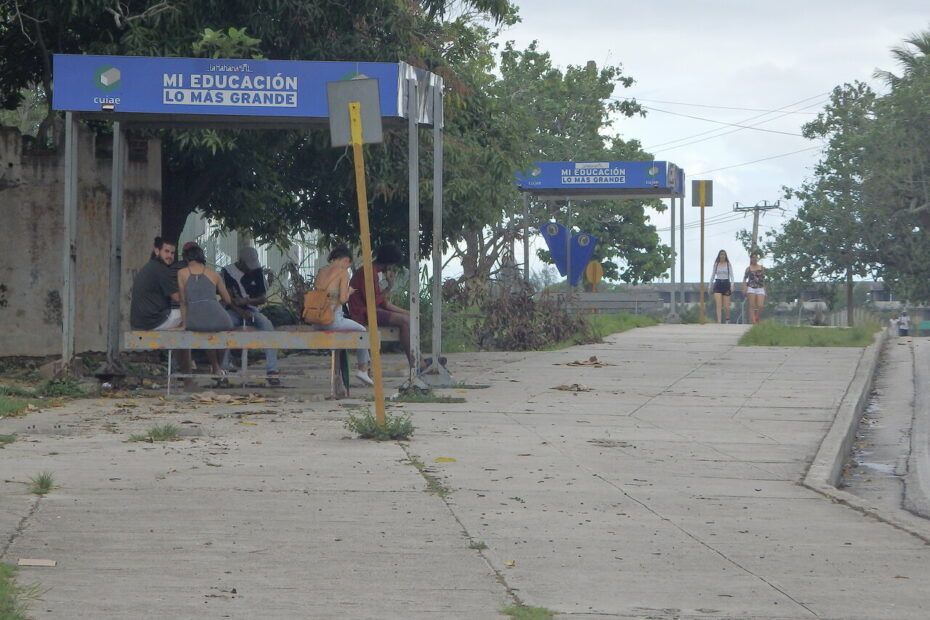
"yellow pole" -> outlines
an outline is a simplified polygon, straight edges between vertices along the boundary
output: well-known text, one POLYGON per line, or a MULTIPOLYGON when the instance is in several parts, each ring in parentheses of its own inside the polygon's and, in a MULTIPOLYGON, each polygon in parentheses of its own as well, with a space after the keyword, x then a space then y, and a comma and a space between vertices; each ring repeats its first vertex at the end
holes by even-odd
POLYGON ((705 303, 704 280, 704 232, 705 222, 704 213, 706 197, 705 190, 705 182, 699 182, 700 228, 700 275, 699 320, 700 324, 705 324, 705 303))
POLYGON ((368 212, 364 159, 362 141, 362 123, 359 102, 349 102, 349 110, 352 145, 353 149, 361 242, 362 248, 368 331, 371 350, 371 357, 374 388, 376 420, 379 425, 385 425, 385 406, 379 335, 376 311, 373 273, 371 239, 368 212))

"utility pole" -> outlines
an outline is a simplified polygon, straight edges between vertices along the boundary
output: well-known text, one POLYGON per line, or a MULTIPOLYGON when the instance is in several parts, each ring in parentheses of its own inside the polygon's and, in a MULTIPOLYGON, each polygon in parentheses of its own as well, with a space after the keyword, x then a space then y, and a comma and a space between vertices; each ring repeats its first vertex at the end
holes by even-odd
POLYGON ((750 255, 758 250, 759 228, 759 213, 774 209, 780 209, 780 200, 771 205, 766 201, 762 201, 751 207, 742 205, 738 202, 734 203, 733 212, 753 212, 753 218, 752 241, 750 251, 750 255))

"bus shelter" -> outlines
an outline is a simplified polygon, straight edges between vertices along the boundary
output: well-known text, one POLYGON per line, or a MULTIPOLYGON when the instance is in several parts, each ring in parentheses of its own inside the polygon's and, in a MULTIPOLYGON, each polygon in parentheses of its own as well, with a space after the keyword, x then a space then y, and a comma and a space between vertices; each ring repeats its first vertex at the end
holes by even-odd
MULTIPOLYGON (((680 245, 682 258, 684 253, 684 215, 685 171, 671 162, 661 161, 603 161, 599 162, 549 161, 533 163, 527 171, 516 175, 517 188, 523 195, 524 223, 524 277, 528 279, 529 251, 529 199, 545 202, 565 202, 567 210, 566 223, 570 238, 572 201, 583 200, 640 199, 648 198, 669 199, 671 203, 671 244, 673 263, 670 271, 672 285, 671 312, 677 314, 675 290, 676 230, 676 199, 680 210, 680 245)), ((680 264, 681 283, 684 283, 684 262, 683 257, 680 264)))
POLYGON ((264 129, 300 128, 328 130, 329 122, 327 83, 358 78, 376 78, 384 127, 408 130, 410 336, 416 359, 420 359, 419 298, 419 126, 433 127, 433 290, 432 374, 448 378, 448 373, 438 363, 441 346, 441 290, 443 81, 436 75, 403 63, 335 62, 74 55, 56 54, 53 59, 54 82, 53 109, 65 112, 65 164, 62 322, 62 363, 69 364, 75 355, 75 296, 78 171, 77 124, 81 118, 113 123, 113 153, 111 203, 111 233, 109 259, 107 359, 112 368, 120 347, 120 310, 123 228, 123 186, 128 147, 125 133, 130 129, 159 128, 264 129))

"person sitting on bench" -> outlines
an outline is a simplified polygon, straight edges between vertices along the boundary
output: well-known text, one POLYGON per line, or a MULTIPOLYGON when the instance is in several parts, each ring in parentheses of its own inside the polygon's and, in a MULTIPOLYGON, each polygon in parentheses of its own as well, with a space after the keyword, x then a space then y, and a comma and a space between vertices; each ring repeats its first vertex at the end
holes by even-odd
MULTIPOLYGON (((410 320, 409 311, 392 304, 389 300, 390 289, 393 285, 393 268, 401 264, 403 257, 397 247, 389 244, 381 247, 376 253, 373 263, 376 312, 378 326, 391 326, 399 328, 399 340, 407 356, 409 366, 413 368, 415 363, 410 344, 410 320)), ((349 298, 348 305, 351 318, 362 325, 367 325, 367 312, 364 267, 359 267, 354 273, 349 284, 356 292, 349 298)))
MULTIPOLYGON (((188 265, 179 271, 177 276, 181 305, 181 323, 186 330, 201 332, 214 332, 233 330, 233 324, 226 310, 216 299, 218 292, 226 304, 232 306, 232 301, 222 279, 216 272, 206 266, 204 251, 195 242, 188 242, 183 246, 182 257, 188 265)), ((219 364, 217 350, 207 349, 206 353, 214 375, 225 375, 219 364)))
MULTIPOLYGON (((327 291, 333 307, 333 320, 331 324, 317 326, 322 330, 367 332, 366 327, 344 316, 343 305, 358 293, 349 284, 349 277, 348 270, 352 263, 352 253, 346 245, 338 245, 329 253, 327 265, 320 269, 315 279, 315 289, 327 291)), ((375 385, 368 372, 368 366, 370 359, 370 354, 368 349, 363 348, 356 351, 357 369, 355 375, 364 385, 369 386, 375 385)))
MULTIPOLYGON (((259 307, 267 302, 267 287, 257 251, 254 247, 244 247, 239 250, 238 261, 221 269, 221 274, 225 285, 230 294, 233 304, 227 311, 235 327, 252 325, 260 331, 272 331, 276 328, 269 319, 259 311, 259 307)), ((277 355, 277 349, 265 349, 267 382, 271 385, 279 385, 277 355)), ((228 349, 223 358, 222 368, 230 369, 230 354, 228 349)))
MULTIPOLYGON (((180 301, 176 272, 174 267, 177 246, 159 236, 154 239, 152 255, 150 259, 134 277, 131 296, 130 325, 133 330, 165 330, 179 328, 182 320, 180 309, 173 306, 180 301)), ((189 374, 191 367, 190 350, 179 351, 182 371, 189 374)))

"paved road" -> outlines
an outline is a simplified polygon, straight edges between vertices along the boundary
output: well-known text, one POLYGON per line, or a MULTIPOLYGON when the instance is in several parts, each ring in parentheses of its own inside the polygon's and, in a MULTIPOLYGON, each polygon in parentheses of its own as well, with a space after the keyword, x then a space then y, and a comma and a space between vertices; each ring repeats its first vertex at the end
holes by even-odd
POLYGON ((37 503, 17 481, 0 485, 0 545, 13 538, 1 558, 50 557, 60 561, 55 569, 23 569, 22 578, 50 588, 33 611, 38 618, 491 618, 515 600, 552 609, 565 618, 927 618, 930 614, 930 549, 921 540, 798 485, 852 379, 861 349, 737 348, 740 326, 662 326, 619 334, 602 345, 521 356, 464 356, 456 359, 459 377, 490 388, 457 391, 467 403, 408 406, 418 430, 406 446, 348 440, 341 426, 346 410, 326 403, 287 402, 197 406, 149 401, 86 403, 16 421, 0 420, 0 433, 19 431, 26 437, 0 451, 3 479, 21 481, 43 469, 53 470, 62 487, 37 503), (178 423, 201 436, 162 446, 123 443, 128 433, 150 427, 153 419, 178 423), (591 354, 612 365, 600 368, 566 366, 591 354), (576 382, 590 391, 573 392, 550 389, 576 382), (426 491, 447 488, 446 497, 426 491), (228 414, 251 411, 243 420, 228 414))

